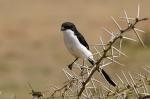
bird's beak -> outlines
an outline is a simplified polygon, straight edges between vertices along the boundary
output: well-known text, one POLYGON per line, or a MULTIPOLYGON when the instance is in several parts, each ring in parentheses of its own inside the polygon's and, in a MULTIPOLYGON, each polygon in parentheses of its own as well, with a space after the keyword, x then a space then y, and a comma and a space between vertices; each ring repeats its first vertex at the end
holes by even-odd
POLYGON ((66 29, 63 27, 61 27, 61 31, 64 31, 66 29))

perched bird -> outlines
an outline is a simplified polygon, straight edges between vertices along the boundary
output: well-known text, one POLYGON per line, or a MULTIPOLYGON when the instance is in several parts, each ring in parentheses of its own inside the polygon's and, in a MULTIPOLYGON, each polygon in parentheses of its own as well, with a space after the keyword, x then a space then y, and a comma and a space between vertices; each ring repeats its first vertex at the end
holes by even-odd
MULTIPOLYGON (((92 54, 90 50, 89 51, 89 46, 88 44, 81 33, 79 33, 76 27, 73 23, 69 22, 64 22, 61 26, 61 31, 63 32, 64 38, 64 42, 66 46, 69 51, 75 58, 75 60, 70 64, 68 66, 69 69, 72 70, 72 66, 79 58, 86 59, 94 66, 96 62, 94 59, 92 54)), ((116 84, 112 81, 107 73, 102 69, 101 70, 101 71, 105 78, 111 85, 116 86, 116 84)))

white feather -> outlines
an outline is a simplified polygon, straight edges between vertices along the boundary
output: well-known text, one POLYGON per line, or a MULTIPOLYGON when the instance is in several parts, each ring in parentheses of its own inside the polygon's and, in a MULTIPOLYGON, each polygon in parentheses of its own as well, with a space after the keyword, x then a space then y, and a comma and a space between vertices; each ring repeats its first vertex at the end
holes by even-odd
POLYGON ((92 54, 85 46, 81 44, 77 37, 72 30, 68 29, 64 31, 63 30, 64 37, 64 41, 67 48, 72 55, 77 58, 77 57, 80 58, 86 59, 90 59, 94 61, 93 55, 92 54))

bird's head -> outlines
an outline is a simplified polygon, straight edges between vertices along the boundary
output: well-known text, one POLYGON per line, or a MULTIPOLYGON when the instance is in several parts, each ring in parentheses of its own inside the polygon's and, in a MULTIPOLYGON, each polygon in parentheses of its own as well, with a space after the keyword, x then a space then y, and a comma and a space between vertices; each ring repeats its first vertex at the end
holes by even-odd
POLYGON ((75 31, 76 29, 75 25, 73 23, 69 22, 66 22, 62 23, 61 27, 61 31, 65 31, 69 29, 70 30, 75 31))

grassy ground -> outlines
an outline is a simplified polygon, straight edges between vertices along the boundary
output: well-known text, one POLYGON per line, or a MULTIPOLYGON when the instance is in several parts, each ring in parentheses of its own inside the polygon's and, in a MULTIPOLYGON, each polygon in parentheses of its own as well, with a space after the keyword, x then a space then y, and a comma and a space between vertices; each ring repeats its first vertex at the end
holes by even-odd
MULTIPOLYGON (((110 16, 116 17, 123 14, 122 9, 125 8, 130 15, 135 15, 137 7, 138 0, 116 0, 115 2, 112 0, 106 1, 108 0, 65 0, 63 1, 57 0, 0 0, 0 90, 2 94, 0 98, 4 99, 8 99, 12 95, 16 93, 17 99, 29 99, 30 97, 29 93, 30 89, 27 84, 28 80, 32 84, 33 88, 43 90, 47 89, 51 84, 59 85, 63 82, 65 78, 61 69, 66 66, 73 58, 67 51, 64 46, 63 41, 63 36, 60 30, 60 26, 62 22, 69 21, 74 22, 82 33, 87 39, 89 44, 93 44, 98 42, 102 26, 107 26, 111 29, 115 28, 112 21, 111 22, 110 16)), ((150 64, 149 60, 150 56, 150 52, 149 48, 145 49, 138 47, 134 47, 130 46, 125 49, 125 52, 127 52, 128 58, 122 58, 121 61, 127 65, 125 67, 121 67, 116 65, 108 67, 108 71, 112 74, 121 69, 125 69, 127 70, 131 69, 135 71, 139 71, 142 69, 137 69, 147 64, 150 64), (118 66, 118 69, 113 70, 118 66)), ((149 5, 150 1, 146 0, 143 0, 141 4, 142 4, 142 16, 150 16, 149 9, 150 11, 149 5)), ((150 22, 149 21, 142 24, 141 23, 142 29, 149 31, 150 22)), ((102 36, 106 38, 105 34, 101 34, 102 36)))

